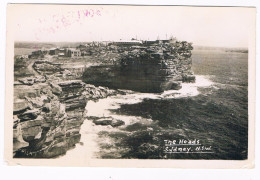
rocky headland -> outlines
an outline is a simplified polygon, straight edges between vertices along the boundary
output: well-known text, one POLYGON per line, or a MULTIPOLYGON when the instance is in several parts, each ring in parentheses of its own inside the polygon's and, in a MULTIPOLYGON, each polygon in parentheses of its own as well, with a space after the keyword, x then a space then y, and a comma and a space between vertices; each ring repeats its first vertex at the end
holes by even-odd
MULTIPOLYGON (((85 118, 91 120, 94 125, 115 127, 125 125, 125 121, 109 116, 87 116, 87 111, 86 106, 89 101, 94 101, 111 96, 126 93, 118 89, 123 89, 132 90, 140 92, 147 92, 158 93, 167 90, 178 90, 182 88, 182 82, 195 82, 195 77, 191 69, 192 60, 191 57, 192 44, 185 41, 166 40, 165 42, 161 41, 145 42, 137 46, 131 45, 118 46, 112 45, 102 47, 100 46, 92 46, 93 50, 99 47, 99 51, 89 57, 93 59, 96 57, 103 59, 98 66, 92 66, 85 68, 80 77, 77 71, 73 72, 63 67, 64 61, 58 58, 44 59, 26 59, 25 63, 16 64, 16 69, 24 71, 24 75, 30 74, 30 77, 18 77, 20 71, 16 73, 14 86, 13 135, 13 153, 15 158, 53 158, 64 154, 76 144, 80 142, 81 135, 80 130, 85 118)), ((73 62, 73 58, 69 61, 73 62)))
POLYGON ((170 40, 165 42, 155 41, 149 45, 145 43, 138 46, 123 46, 117 47, 117 50, 121 56, 114 60, 112 64, 108 64, 100 66, 93 66, 89 68, 84 72, 83 77, 84 82, 96 85, 99 85, 117 89, 128 89, 141 92, 148 92, 159 93, 168 90, 178 90, 182 88, 182 82, 195 82, 195 77, 192 71, 192 65, 191 52, 193 48, 191 43, 184 41, 177 41, 171 42, 170 40))
MULTIPOLYGON (((51 61, 35 61, 33 68, 38 74, 37 76, 24 78, 19 79, 19 82, 16 82, 14 88, 14 108, 13 113, 14 119, 13 132, 13 147, 14 157, 19 158, 25 157, 36 158, 50 158, 65 154, 67 150, 73 148, 80 140, 80 128, 84 120, 85 109, 86 105, 89 100, 95 100, 119 93, 119 91, 113 90, 103 87, 96 87, 93 85, 87 84, 79 80, 73 80, 73 74, 65 69, 61 68, 60 64, 49 62, 51 61)), ((122 125, 122 122, 109 118, 105 118, 101 119, 97 118, 94 120, 96 124, 117 126, 122 125)))

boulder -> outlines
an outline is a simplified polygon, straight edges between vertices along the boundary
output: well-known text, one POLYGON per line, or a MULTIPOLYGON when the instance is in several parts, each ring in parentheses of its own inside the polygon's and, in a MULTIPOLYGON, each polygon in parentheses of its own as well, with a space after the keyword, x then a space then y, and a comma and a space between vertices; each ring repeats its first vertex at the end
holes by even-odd
POLYGON ((179 81, 172 81, 171 84, 171 89, 176 90, 178 90, 182 88, 181 82, 179 81))
POLYGON ((64 81, 59 83, 58 85, 63 88, 72 88, 75 87, 73 88, 77 87, 75 88, 82 87, 84 86, 84 83, 80 80, 71 80, 69 81, 64 81))
POLYGON ((125 122, 121 120, 113 119, 110 125, 113 127, 117 127, 123 125, 125 125, 125 122))
POLYGON ((196 78, 194 75, 183 75, 182 78, 182 82, 186 82, 193 83, 195 82, 196 78))
POLYGON ((105 118, 101 118, 93 121, 96 125, 110 125, 112 122, 113 118, 109 117, 103 117, 105 118))
POLYGON ((182 88, 181 81, 167 80, 169 81, 167 81, 163 83, 162 82, 160 86, 161 90, 178 90, 182 88))
POLYGON ((93 120, 93 122, 97 125, 104 125, 102 126, 107 125, 112 125, 110 126, 115 127, 120 126, 125 124, 125 122, 121 120, 115 119, 114 119, 111 117, 103 117, 105 118, 101 118, 93 120))

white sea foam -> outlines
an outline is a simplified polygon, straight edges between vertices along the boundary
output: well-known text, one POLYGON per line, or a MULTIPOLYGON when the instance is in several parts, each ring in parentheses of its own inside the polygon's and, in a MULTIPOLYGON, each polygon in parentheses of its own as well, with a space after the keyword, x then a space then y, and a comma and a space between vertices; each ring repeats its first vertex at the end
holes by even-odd
MULTIPOLYGON (((106 117, 112 117, 115 119, 119 119, 124 121, 126 126, 132 124, 136 122, 146 122, 148 123, 152 121, 151 119, 147 119, 140 117, 136 116, 122 115, 117 114, 110 111, 112 109, 119 109, 121 104, 134 104, 142 102, 145 99, 159 99, 178 98, 191 96, 195 96, 199 94, 198 87, 209 87, 213 85, 213 83, 207 77, 203 76, 196 76, 196 83, 182 83, 182 89, 178 90, 172 90, 166 91, 160 94, 150 93, 140 93, 129 91, 125 91, 128 93, 125 95, 119 95, 113 96, 103 99, 101 99, 96 102, 92 101, 88 101, 86 108, 87 116, 106 117)), ((108 132, 117 131, 121 131, 117 128, 114 128, 110 126, 101 126, 95 125, 91 120, 85 120, 82 126, 80 131, 81 137, 81 141, 84 145, 77 144, 75 149, 68 151, 66 155, 60 158, 63 159, 76 159, 81 160, 85 158, 93 158, 98 156, 99 147, 98 142, 98 132, 105 131, 110 131, 108 132)))
POLYGON ((210 80, 203 76, 196 76, 196 82, 194 83, 184 83, 182 84, 182 88, 179 90, 170 90, 166 91, 161 94, 149 93, 140 93, 134 92, 123 95, 112 96, 104 99, 100 99, 100 100, 96 102, 92 101, 89 101, 86 107, 87 113, 88 116, 92 116, 103 117, 112 116, 115 118, 119 118, 125 120, 126 123, 132 123, 128 121, 130 121, 135 119, 138 118, 134 116, 132 117, 128 116, 124 117, 124 116, 112 114, 110 110, 113 109, 119 109, 121 104, 134 104, 142 102, 145 99, 160 99, 179 98, 184 97, 195 96, 199 94, 198 87, 208 87, 213 85, 214 84, 210 80))
POLYGON ((182 88, 179 90, 169 90, 162 93, 161 96, 164 98, 179 98, 184 97, 195 96, 199 95, 198 87, 209 87, 214 85, 215 84, 211 81, 205 76, 197 75, 196 78, 196 82, 194 83, 182 83, 182 88))

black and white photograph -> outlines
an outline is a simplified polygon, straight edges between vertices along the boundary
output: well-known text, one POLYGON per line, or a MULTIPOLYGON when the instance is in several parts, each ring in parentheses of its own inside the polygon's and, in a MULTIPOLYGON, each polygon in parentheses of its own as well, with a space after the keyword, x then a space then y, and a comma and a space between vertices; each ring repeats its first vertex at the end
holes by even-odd
POLYGON ((233 160, 233 162, 243 162, 252 160, 254 144, 254 104, 254 89, 255 37, 255 21, 256 9, 252 7, 215 7, 116 5, 85 5, 9 4, 7 11, 7 44, 9 56, 7 60, 10 65, 10 93, 9 103, 12 104, 8 121, 8 142, 10 146, 7 153, 12 161, 44 161, 48 166, 48 161, 77 165, 87 164, 94 161, 119 160, 126 162, 130 160, 144 160, 149 165, 149 161, 169 163, 173 160, 233 160))

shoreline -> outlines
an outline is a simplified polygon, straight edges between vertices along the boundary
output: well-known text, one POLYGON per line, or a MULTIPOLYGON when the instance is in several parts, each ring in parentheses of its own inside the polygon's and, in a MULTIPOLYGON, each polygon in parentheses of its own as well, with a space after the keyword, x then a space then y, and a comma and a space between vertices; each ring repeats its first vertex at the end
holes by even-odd
MULTIPOLYGON (((130 125, 137 123, 143 123, 145 122, 149 124, 154 122, 154 120, 136 116, 132 116, 119 114, 109 111, 119 109, 121 104, 132 104, 141 103, 145 99, 172 99, 196 96, 200 93, 188 93, 194 91, 194 89, 189 89, 189 92, 185 91, 177 90, 172 90, 166 91, 162 93, 143 93, 131 91, 129 94, 122 95, 118 95, 110 96, 104 99, 100 99, 96 101, 89 101, 86 106, 86 116, 80 130, 81 135, 81 139, 79 144, 77 144, 75 148, 70 150, 64 155, 58 158, 64 160, 72 158, 75 159, 82 157, 77 155, 80 151, 80 154, 91 159, 103 159, 100 157, 104 152, 105 150, 101 148, 102 144, 100 141, 111 141, 111 138, 104 139, 100 139, 99 134, 105 131, 109 133, 114 132, 119 132, 126 128, 130 125), (107 117, 111 117, 114 119, 118 119, 123 120, 125 124, 121 126, 117 127, 97 125, 90 119, 94 117, 101 118, 107 117)), ((196 76, 198 79, 195 84, 187 83, 190 87, 196 88, 201 87, 208 87, 213 85, 213 82, 212 82, 203 76, 196 76)))

